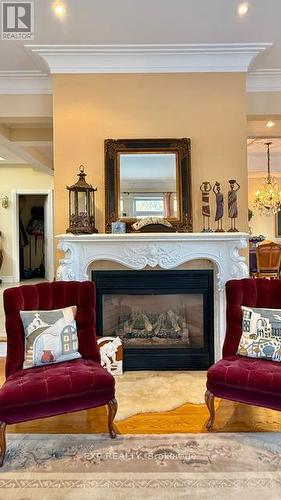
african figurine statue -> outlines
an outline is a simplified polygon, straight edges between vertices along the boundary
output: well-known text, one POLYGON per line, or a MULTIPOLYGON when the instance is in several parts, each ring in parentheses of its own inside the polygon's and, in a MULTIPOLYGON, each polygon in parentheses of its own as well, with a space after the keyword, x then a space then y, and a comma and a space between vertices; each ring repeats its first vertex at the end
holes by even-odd
POLYGON ((221 193, 220 183, 216 181, 215 185, 213 187, 213 191, 216 197, 216 208, 215 221, 217 221, 217 228, 214 232, 224 232, 224 230, 222 226, 222 221, 224 209, 224 201, 222 191, 221 193))
POLYGON ((231 226, 229 230, 229 232, 237 232, 238 230, 236 227, 235 222, 238 215, 237 198, 237 192, 240 188, 240 186, 236 180, 235 179, 231 179, 230 181, 229 179, 230 189, 228 192, 228 216, 231 220, 231 226))
POLYGON ((203 228, 202 232, 213 232, 210 228, 210 203, 209 196, 210 192, 212 189, 212 187, 210 183, 206 181, 205 181, 201 184, 200 188, 202 195, 202 208, 203 224, 203 228), (206 225, 206 221, 207 223, 207 228, 206 225))

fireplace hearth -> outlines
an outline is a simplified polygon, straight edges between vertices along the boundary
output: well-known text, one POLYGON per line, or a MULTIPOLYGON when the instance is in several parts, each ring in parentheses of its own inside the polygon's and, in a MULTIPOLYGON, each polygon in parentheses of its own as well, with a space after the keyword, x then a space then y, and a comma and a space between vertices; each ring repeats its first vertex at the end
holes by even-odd
POLYGON ((213 317, 214 309, 213 270, 183 270, 139 271, 123 270, 121 271, 92 271, 92 279, 96 282, 97 294, 97 318, 98 334, 102 336, 119 336, 122 340, 124 347, 124 370, 131 370, 206 370, 214 361, 214 322, 213 317))

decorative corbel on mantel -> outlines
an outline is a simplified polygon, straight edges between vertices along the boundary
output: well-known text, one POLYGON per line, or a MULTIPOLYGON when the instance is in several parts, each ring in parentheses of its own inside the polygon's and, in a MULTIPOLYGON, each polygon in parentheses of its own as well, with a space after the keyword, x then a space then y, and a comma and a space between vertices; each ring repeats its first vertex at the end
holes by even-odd
POLYGON ((164 73, 199 72, 246 72, 252 60, 261 52, 272 46, 272 43, 224 43, 206 44, 142 44, 90 45, 25 45, 26 50, 36 56, 41 57, 41 65, 45 71, 47 66, 52 74, 63 73, 164 73))

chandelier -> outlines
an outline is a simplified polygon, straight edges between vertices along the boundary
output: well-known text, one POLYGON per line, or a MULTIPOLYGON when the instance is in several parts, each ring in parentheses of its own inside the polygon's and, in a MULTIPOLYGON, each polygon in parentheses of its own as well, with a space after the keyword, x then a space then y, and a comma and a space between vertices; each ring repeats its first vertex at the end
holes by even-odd
POLYGON ((271 142, 268 142, 264 144, 267 146, 267 175, 261 187, 255 194, 254 203, 254 207, 259 211, 261 215, 273 215, 277 213, 281 208, 281 192, 278 185, 275 180, 271 175, 270 170, 270 148, 271 142))

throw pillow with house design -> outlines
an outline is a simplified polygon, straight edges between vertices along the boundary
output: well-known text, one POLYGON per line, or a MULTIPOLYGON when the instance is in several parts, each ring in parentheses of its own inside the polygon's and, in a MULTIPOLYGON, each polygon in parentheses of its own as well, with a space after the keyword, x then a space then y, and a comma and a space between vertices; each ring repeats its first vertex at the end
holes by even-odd
POLYGON ((54 310, 28 311, 20 311, 20 314, 24 329, 25 335, 25 356, 23 368, 30 368, 34 366, 39 366, 76 359, 82 357, 78 350, 78 340, 76 323, 75 318, 77 309, 75 305, 70 307, 54 310))

